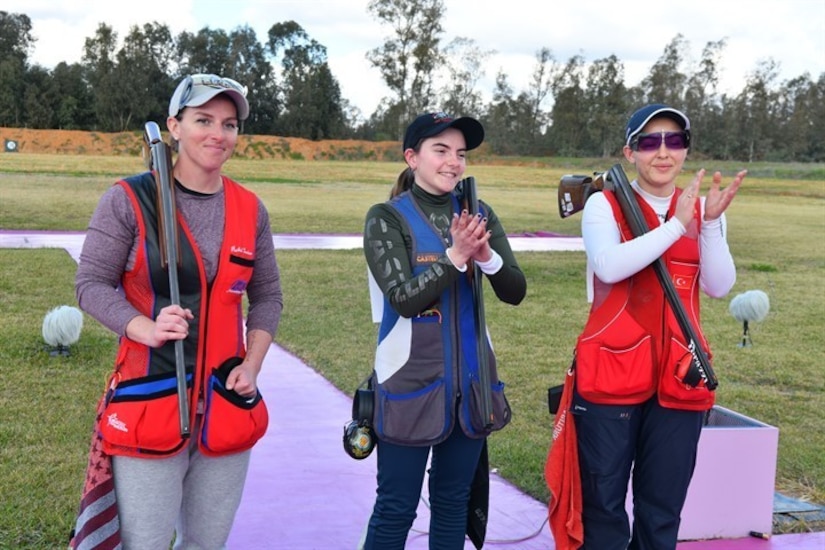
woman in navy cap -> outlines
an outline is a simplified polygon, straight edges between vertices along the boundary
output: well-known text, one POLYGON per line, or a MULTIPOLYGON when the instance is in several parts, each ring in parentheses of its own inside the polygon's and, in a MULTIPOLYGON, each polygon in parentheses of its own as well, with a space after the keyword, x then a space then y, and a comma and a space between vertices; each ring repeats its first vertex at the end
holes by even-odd
POLYGON ((576 347, 576 389, 571 407, 577 433, 583 507, 584 546, 587 550, 663 550, 676 548, 681 513, 694 467, 704 413, 714 404, 714 393, 700 383, 696 388, 682 381, 681 370, 690 356, 678 325, 651 264, 662 256, 679 296, 706 349, 699 323, 699 291, 716 298, 726 296, 735 282, 736 272, 726 239, 726 211, 747 172, 741 170, 724 190, 720 172, 716 172, 705 197, 699 195, 705 173, 702 169, 683 190, 675 182, 682 171, 690 143, 691 129, 687 115, 667 105, 651 104, 637 110, 626 125, 624 157, 636 167, 636 178, 631 184, 651 231, 634 239, 613 192, 596 193, 588 199, 583 212, 582 231, 591 286, 591 312, 576 347), (633 526, 631 530, 624 507, 632 468, 633 526))
MULTIPOLYGON (((255 194, 221 173, 237 142, 240 123, 250 114, 244 85, 216 75, 200 74, 184 77, 171 97, 166 125, 178 152, 173 168, 179 258, 180 304, 171 303, 168 275, 160 248, 163 237, 158 228, 158 191, 152 173, 146 172, 120 180, 103 195, 91 219, 76 276, 76 292, 80 307, 119 336, 119 349, 113 373, 99 408, 93 443, 93 460, 112 465, 113 475, 85 491, 73 546, 82 548, 111 536, 118 517, 112 516, 112 494, 103 492, 113 481, 123 549, 167 549, 174 538, 174 548, 223 549, 242 496, 251 448, 267 429, 267 411, 257 387, 257 377, 278 325, 282 308, 282 295, 267 209, 255 194), (178 413, 175 342, 182 341, 190 411, 191 437, 182 434, 178 413), (107 515, 89 519, 106 505, 107 515)), ((107 470, 99 466, 90 479, 107 470)))
POLYGON ((377 497, 363 543, 365 549, 403 549, 417 509, 430 454, 429 487, 430 521, 429 532, 430 548, 464 549, 468 503, 472 481, 486 437, 510 421, 510 412, 496 370, 496 361, 484 327, 476 330, 470 276, 473 262, 488 279, 497 297, 508 304, 519 305, 526 293, 526 280, 511 250, 505 231, 491 207, 481 201, 479 215, 470 215, 457 188, 466 170, 466 153, 480 146, 485 134, 479 121, 468 117, 454 118, 444 113, 427 113, 416 118, 407 128, 402 147, 407 166, 398 179, 387 202, 374 205, 367 213, 364 234, 364 251, 371 274, 383 294, 383 316, 381 320, 372 383, 375 393, 374 429, 377 436, 377 497), (489 427, 478 411, 478 334, 482 334, 489 358, 494 424, 489 427))

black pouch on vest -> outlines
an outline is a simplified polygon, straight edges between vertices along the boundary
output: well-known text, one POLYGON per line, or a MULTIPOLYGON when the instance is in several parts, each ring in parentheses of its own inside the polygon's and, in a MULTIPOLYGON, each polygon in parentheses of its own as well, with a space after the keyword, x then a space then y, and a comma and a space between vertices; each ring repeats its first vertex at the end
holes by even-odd
POLYGON ((553 386, 548 389, 548 402, 549 412, 552 418, 557 414, 558 408, 560 404, 562 393, 564 386, 563 384, 561 385, 553 386))
MULTIPOLYGON (((554 418, 559 408, 564 388, 564 384, 561 384, 548 388, 548 405, 550 416, 554 418)), ((574 358, 568 371, 568 374, 574 370, 575 370, 576 362, 575 358, 574 358)))
POLYGON ((357 460, 363 459, 369 456, 375 447, 376 438, 372 428, 374 413, 374 391, 372 387, 372 377, 369 377, 356 391, 353 396, 352 409, 352 420, 345 424, 343 436, 343 446, 346 453, 351 457, 357 460))
POLYGON ((374 391, 370 388, 358 388, 353 396, 352 411, 352 419, 356 421, 362 426, 372 426, 374 413, 374 391))

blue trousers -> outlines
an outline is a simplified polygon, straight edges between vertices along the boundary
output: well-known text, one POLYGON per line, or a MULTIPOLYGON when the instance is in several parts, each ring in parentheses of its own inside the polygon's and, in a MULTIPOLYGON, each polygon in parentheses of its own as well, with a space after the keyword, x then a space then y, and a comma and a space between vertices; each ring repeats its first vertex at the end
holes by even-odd
POLYGON ((695 466, 698 442, 705 412, 673 410, 661 407, 655 396, 643 404, 630 406, 596 405, 574 393, 572 409, 576 426, 582 483, 584 543, 580 550, 667 550, 676 548, 681 513, 695 466), (625 506, 631 470, 633 475, 633 527, 631 532, 625 506))
POLYGON ((377 449, 377 498, 369 521, 364 550, 402 550, 415 518, 429 455, 432 448, 429 477, 430 510, 429 549, 464 549, 468 502, 471 484, 483 445, 483 439, 469 439, 457 425, 448 438, 441 443, 430 447, 417 447, 398 445, 378 440, 377 449))

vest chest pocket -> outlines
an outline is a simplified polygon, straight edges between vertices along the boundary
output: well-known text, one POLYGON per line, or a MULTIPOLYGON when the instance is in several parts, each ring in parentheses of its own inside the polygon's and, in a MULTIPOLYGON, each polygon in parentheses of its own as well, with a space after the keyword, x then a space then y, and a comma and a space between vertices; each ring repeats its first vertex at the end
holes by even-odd
POLYGON ((222 303, 232 305, 240 305, 247 289, 248 283, 252 275, 254 263, 252 260, 243 260, 234 256, 230 256, 229 261, 224 267, 225 272, 221 273, 220 284, 216 286, 216 290, 222 303))

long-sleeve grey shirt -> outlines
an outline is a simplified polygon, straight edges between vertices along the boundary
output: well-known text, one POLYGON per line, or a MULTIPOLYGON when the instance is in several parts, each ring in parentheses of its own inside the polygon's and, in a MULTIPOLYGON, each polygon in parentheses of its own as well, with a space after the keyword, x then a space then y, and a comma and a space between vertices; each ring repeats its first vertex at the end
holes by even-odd
MULTIPOLYGON (((133 267, 136 250, 140 245, 136 217, 130 200, 122 187, 117 184, 104 193, 90 221, 81 253, 76 279, 76 295, 81 308, 118 335, 123 336, 128 323, 140 314, 119 290, 122 274, 133 267)), ((248 313, 246 324, 247 331, 255 329, 265 330, 274 337, 280 320, 283 302, 279 271, 275 254, 268 212, 259 198, 257 221, 256 254, 254 270, 247 289, 248 313)), ((178 212, 182 215, 190 229, 202 256, 208 283, 212 282, 216 274, 224 227, 224 191, 207 195, 187 190, 176 182, 175 202, 178 212)))

